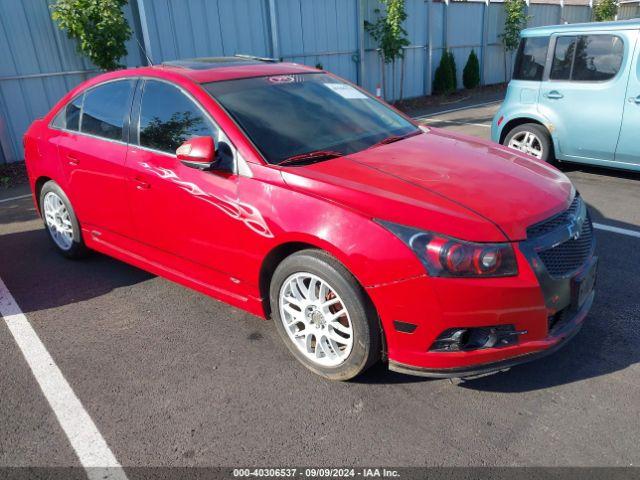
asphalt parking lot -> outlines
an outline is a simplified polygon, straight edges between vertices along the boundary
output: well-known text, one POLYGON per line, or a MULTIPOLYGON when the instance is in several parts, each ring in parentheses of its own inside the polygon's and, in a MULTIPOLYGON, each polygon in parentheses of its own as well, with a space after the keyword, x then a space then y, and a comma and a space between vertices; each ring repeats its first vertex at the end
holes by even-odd
MULTIPOLYGON (((26 193, 19 189, 0 197, 0 276, 118 463, 125 467, 146 466, 516 466, 640 466, 640 176, 573 165, 561 165, 590 206, 597 232, 600 267, 596 300, 585 327, 567 347, 548 357, 492 376, 466 381, 431 380, 392 373, 380 364, 353 383, 332 383, 320 379, 297 364, 277 335, 273 325, 200 294, 97 253, 79 263, 61 258, 49 243, 29 198, 5 199, 26 193)), ((80 466, 73 439, 68 438, 5 322, 0 322, 0 466, 80 466)), ((422 118, 423 123, 488 138, 490 121, 499 104, 494 104, 422 118)))

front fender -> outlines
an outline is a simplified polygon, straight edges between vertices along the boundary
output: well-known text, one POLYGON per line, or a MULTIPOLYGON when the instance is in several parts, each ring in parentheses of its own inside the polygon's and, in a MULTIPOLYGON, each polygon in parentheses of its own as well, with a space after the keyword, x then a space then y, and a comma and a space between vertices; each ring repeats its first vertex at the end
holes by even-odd
POLYGON ((283 181, 278 170, 268 167, 251 164, 254 178, 239 178, 239 189, 244 204, 250 205, 255 217, 260 216, 260 224, 267 228, 257 229, 245 228, 245 224, 240 224, 236 234, 238 252, 244 253, 229 259, 229 269, 233 268, 234 274, 254 290, 251 294, 258 297, 261 276, 264 264, 273 252, 289 244, 304 244, 327 251, 345 266, 363 287, 374 286, 426 274, 424 268, 413 252, 399 239, 368 216, 309 192, 295 191, 283 181))

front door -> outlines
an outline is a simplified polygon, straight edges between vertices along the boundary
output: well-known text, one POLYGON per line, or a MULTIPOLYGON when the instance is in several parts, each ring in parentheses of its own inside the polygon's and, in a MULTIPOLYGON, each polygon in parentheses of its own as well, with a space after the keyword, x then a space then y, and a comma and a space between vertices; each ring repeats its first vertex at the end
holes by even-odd
POLYGON ((187 276, 210 285, 228 283, 234 272, 234 265, 237 260, 239 240, 237 234, 238 176, 232 173, 202 171, 185 166, 176 158, 175 151, 187 139, 197 136, 212 136, 217 143, 226 138, 209 116, 189 95, 172 84, 147 79, 142 89, 139 111, 139 129, 134 133, 127 159, 129 174, 129 194, 132 219, 136 240, 156 250, 163 261, 187 276))
POLYGON ((640 167, 640 43, 637 43, 633 57, 626 95, 622 125, 615 158, 616 161, 635 165, 640 167))
POLYGON ((600 34, 578 35, 564 34, 552 37, 550 66, 540 89, 538 104, 539 112, 548 119, 558 145, 556 154, 559 158, 613 161, 624 107, 625 86, 627 81, 625 59, 634 46, 626 31, 621 31, 614 34, 600 34))

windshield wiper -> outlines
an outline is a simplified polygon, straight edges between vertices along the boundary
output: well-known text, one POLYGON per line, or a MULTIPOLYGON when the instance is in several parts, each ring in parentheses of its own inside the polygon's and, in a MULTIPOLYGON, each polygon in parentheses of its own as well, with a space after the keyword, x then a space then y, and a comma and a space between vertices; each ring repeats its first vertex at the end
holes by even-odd
POLYGON ((369 148, 375 148, 375 147, 392 143, 420 134, 422 131, 418 129, 418 130, 410 132, 406 134, 402 135, 392 135, 383 139, 380 141, 370 146, 369 148))
POLYGON ((303 164, 312 163, 318 161, 330 159, 340 157, 345 154, 335 151, 325 150, 317 150, 296 155, 288 157, 277 164, 280 165, 286 165, 303 164))

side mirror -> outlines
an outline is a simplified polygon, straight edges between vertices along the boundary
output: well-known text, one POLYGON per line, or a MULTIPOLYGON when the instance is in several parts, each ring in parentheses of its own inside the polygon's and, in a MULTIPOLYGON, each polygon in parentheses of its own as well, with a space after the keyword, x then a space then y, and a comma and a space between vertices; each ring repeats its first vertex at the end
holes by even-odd
POLYGON ((176 155, 183 165, 204 171, 210 171, 214 170, 224 172, 233 172, 233 153, 231 148, 226 142, 220 142, 216 149, 215 143, 212 137, 208 136, 195 137, 183 143, 176 151, 176 155))
POLYGON ((176 151, 176 156, 185 166, 205 171, 213 169, 215 153, 215 143, 212 137, 208 136, 202 137, 194 137, 180 145, 176 151))

